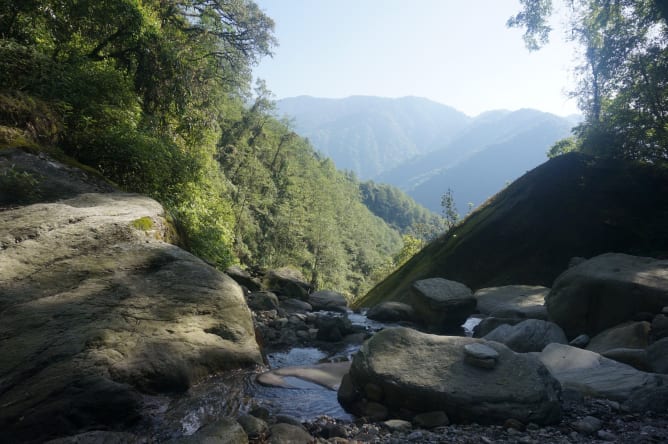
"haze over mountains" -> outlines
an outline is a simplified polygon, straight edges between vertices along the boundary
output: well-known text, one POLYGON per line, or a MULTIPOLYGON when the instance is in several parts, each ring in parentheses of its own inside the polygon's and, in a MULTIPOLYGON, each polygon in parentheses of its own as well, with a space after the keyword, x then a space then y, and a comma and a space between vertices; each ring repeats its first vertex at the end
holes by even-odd
POLYGON ((525 109, 514 111, 490 111, 473 118, 448 106, 419 97, 407 97, 395 99, 366 96, 357 96, 341 99, 327 99, 302 96, 280 100, 277 104, 278 112, 293 118, 296 132, 308 138, 316 149, 333 160, 338 168, 354 171, 361 179, 391 184, 404 190, 419 203, 433 211, 440 212, 440 198, 450 187, 460 213, 465 214, 469 202, 477 206, 508 183, 546 160, 546 152, 553 143, 570 134, 570 130, 576 121, 573 117, 565 118, 535 110, 525 109))

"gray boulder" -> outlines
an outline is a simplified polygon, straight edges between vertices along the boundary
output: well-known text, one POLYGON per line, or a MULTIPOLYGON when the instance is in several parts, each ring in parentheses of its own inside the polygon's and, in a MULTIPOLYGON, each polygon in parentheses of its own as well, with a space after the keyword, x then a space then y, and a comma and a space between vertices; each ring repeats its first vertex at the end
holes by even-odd
POLYGON ((211 424, 206 425, 197 430, 193 435, 177 438, 167 443, 175 444, 246 444, 249 442, 248 437, 242 426, 237 422, 229 418, 223 418, 211 424))
POLYGON ((261 311, 274 310, 278 309, 279 305, 279 301, 277 296, 273 293, 268 291, 256 291, 249 294, 247 298, 248 305, 252 310, 261 311))
POLYGON ((264 278, 264 286, 270 290, 275 292, 282 299, 286 299, 293 298, 307 301, 309 293, 313 290, 312 286, 306 282, 306 280, 300 271, 288 267, 268 271, 264 278))
POLYGON ((409 305, 401 302, 387 301, 379 304, 369 309, 366 314, 367 318, 381 322, 389 322, 412 321, 415 319, 415 310, 409 305))
POLYGON ((279 423, 274 425, 270 429, 271 435, 269 439, 269 444, 311 444, 315 439, 306 431, 302 427, 284 423, 279 423))
POLYGON ((261 355, 255 339, 252 319, 241 289, 232 279, 183 250, 164 241, 170 229, 164 218, 162 207, 152 199, 132 194, 112 193, 108 194, 86 194, 56 203, 38 204, 0 212, 0 297, 2 352, 0 363, 0 442, 30 441, 75 434, 82 430, 122 428, 140 418, 141 393, 182 392, 212 373, 262 363, 261 355))
POLYGON ((240 285, 244 287, 248 290, 252 292, 256 291, 260 291, 262 288, 261 280, 259 278, 253 277, 245 270, 240 267, 235 265, 236 266, 230 266, 224 272, 240 285))
POLYGON ((612 349, 628 348, 635 349, 645 349, 649 345, 650 327, 650 323, 644 321, 642 322, 629 322, 618 325, 605 330, 592 338, 586 348, 587 350, 602 353, 612 349))
POLYGON ((474 296, 477 301, 477 308, 480 313, 499 318, 521 318, 525 319, 529 318, 547 320, 547 310, 544 304, 545 298, 551 289, 541 286, 515 285, 507 286, 484 288, 475 292, 474 296))
POLYGON ((527 319, 515 325, 511 325, 505 324, 498 327, 483 337, 487 340, 499 342, 504 344, 514 351, 519 353, 536 352, 542 351, 545 346, 551 343, 555 343, 568 344, 567 339, 562 329, 554 323, 537 319, 527 319))
POLYGON ((664 338, 651 345, 647 350, 647 356, 650 368, 655 372, 658 373, 668 374, 668 338, 664 338))
POLYGON ((314 310, 332 311, 346 313, 348 304, 346 298, 340 293, 328 290, 322 290, 310 294, 308 298, 308 303, 310 303, 314 310))
POLYGON ((411 287, 410 302, 415 311, 417 319, 422 322, 429 328, 435 331, 444 331, 461 325, 476 309, 476 300, 468 287, 461 283, 440 278, 432 278, 414 282, 411 287))
POLYGON ((343 405, 354 412, 363 407, 366 401, 363 397, 365 386, 371 382, 382 389, 382 402, 392 413, 404 409, 416 412, 443 411, 454 422, 502 423, 510 417, 526 423, 548 424, 559 421, 561 414, 559 399, 559 385, 540 362, 530 355, 517 354, 502 344, 464 337, 439 336, 422 333, 406 328, 390 328, 381 331, 364 343, 359 351, 353 358, 350 373, 343 379, 339 393, 339 398, 343 405), (498 352, 497 364, 493 369, 481 368, 466 363, 464 346, 481 342, 498 352))
POLYGON ((584 332, 592 336, 606 329, 633 319, 634 315, 641 312, 659 313, 664 306, 668 305, 668 261, 613 253, 608 253, 593 258, 567 270, 556 279, 551 290, 546 299, 547 308, 551 319, 562 327, 570 339, 584 332))
POLYGON ((611 348, 613 349, 608 349, 601 353, 602 356, 631 366, 642 371, 652 371, 648 358, 648 354, 645 349, 633 348, 611 348))
POLYGON ((481 320, 473 329, 473 337, 479 338, 483 337, 498 327, 505 324, 511 325, 515 325, 523 321, 525 319, 517 318, 504 318, 488 317, 481 320))
POLYGON ((282 309, 289 313, 303 313, 312 311, 313 307, 309 303, 302 300, 293 298, 288 299, 280 300, 279 304, 282 309))
MULTIPOLYGON (((588 396, 608 399, 623 403, 630 399, 631 395, 643 389, 658 389, 668 384, 668 376, 644 372, 622 363, 603 357, 597 353, 562 344, 550 344, 537 356, 550 372, 561 384, 564 390, 574 390, 588 396)), ((635 399, 633 409, 641 411, 649 406, 649 402, 643 405, 642 400, 635 399)))
POLYGON ((657 340, 668 337, 668 316, 662 313, 655 316, 652 321, 651 327, 651 331, 653 339, 657 340))

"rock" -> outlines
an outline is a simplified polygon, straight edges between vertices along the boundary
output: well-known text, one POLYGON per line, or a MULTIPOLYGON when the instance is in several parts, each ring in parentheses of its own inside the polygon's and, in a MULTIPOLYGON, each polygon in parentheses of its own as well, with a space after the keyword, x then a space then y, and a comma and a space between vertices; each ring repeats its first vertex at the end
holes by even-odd
POLYGON ((668 337, 668 316, 662 313, 654 317, 651 324, 651 333, 654 340, 657 340, 668 337))
POLYGON ((631 366, 639 370, 646 371, 653 371, 648 360, 648 354, 646 350, 634 348, 616 348, 607 350, 601 353, 603 357, 617 361, 631 366))
POLYGON ((340 384, 339 388, 337 392, 337 398, 340 404, 345 405, 351 405, 355 402, 358 397, 358 392, 356 388, 353 384, 348 372, 343 377, 340 384))
POLYGON ((316 325, 318 329, 316 338, 319 340, 329 342, 337 342, 342 340, 344 336, 354 332, 354 331, 351 321, 345 316, 320 316, 317 321, 316 325))
POLYGON ((590 416, 585 416, 585 417, 572 423, 571 425, 573 429, 581 433, 590 435, 595 433, 601 429, 603 424, 602 421, 597 418, 590 416))
POLYGON ((430 429, 438 427, 450 425, 449 419, 445 412, 438 410, 440 411, 434 411, 421 413, 417 415, 413 418, 413 423, 416 427, 426 429, 430 429))
POLYGON ((365 396, 368 400, 372 401, 381 402, 384 396, 382 388, 378 385, 373 383, 367 383, 363 388, 365 396))
POLYGON ((346 298, 338 292, 326 290, 322 290, 313 293, 308 296, 308 301, 314 309, 312 310, 332 311, 346 313, 348 304, 346 298))
MULTIPOLYGON (((405 409, 416 412, 443 410, 451 420, 459 422, 500 423, 511 417, 527 422, 542 424, 554 423, 560 419, 561 411, 558 399, 559 385, 536 359, 528 355, 516 354, 502 344, 491 342, 484 343, 499 353, 498 363, 492 371, 464 365, 464 346, 482 341, 473 338, 430 335, 406 328, 389 328, 379 332, 364 343, 358 353, 354 355, 349 375, 353 389, 346 387, 347 395, 361 396, 363 387, 369 383, 375 383, 383 389, 385 405, 395 412, 405 409)), ((355 409, 356 402, 345 402, 340 392, 339 397, 344 407, 355 409)))
POLYGON ((431 329, 440 331, 459 326, 475 311, 476 301, 470 289, 461 283, 440 278, 433 278, 414 282, 411 287, 411 304, 415 311, 417 318, 431 329))
POLYGON ((278 309, 279 305, 279 301, 277 296, 273 293, 268 291, 257 291, 249 294, 247 298, 248 306, 253 310, 273 310, 278 309))
POLYGON ((264 280, 265 287, 275 292, 283 299, 295 298, 300 300, 307 301, 309 293, 312 291, 312 286, 308 284, 302 274, 297 270, 289 268, 282 268, 275 270, 271 270, 266 273, 264 280))
POLYGON ((551 319, 562 327, 570 339, 581 333, 595 335, 606 329, 632 319, 635 313, 644 311, 658 313, 668 302, 668 261, 613 253, 608 253, 593 258, 562 273, 555 281, 551 290, 546 299, 546 304, 551 319))
POLYGON ((386 427, 392 431, 398 431, 405 432, 411 430, 412 426, 411 422, 399 419, 392 419, 382 422, 386 427))
POLYGON ((465 358, 464 362, 477 367, 490 369, 495 367, 500 354, 491 347, 482 343, 472 343, 464 346, 465 358))
POLYGON ((388 322, 413 321, 415 318, 415 312, 412 306, 405 303, 389 301, 381 303, 369 309, 366 314, 367 318, 381 322, 388 322))
POLYGON ((606 430, 599 430, 597 433, 597 437, 602 440, 607 441, 614 442, 618 440, 617 436, 613 433, 606 430))
POLYGON ((144 442, 144 440, 133 434, 124 432, 104 431, 91 431, 71 436, 47 441, 46 444, 139 444, 144 442))
POLYGON ((4 356, 0 361, 0 442, 42 440, 57 436, 72 435, 82 430, 126 427, 140 418, 140 393, 182 392, 212 373, 262 363, 262 358, 255 338, 252 319, 241 289, 231 278, 177 247, 163 241, 170 232, 161 206, 151 199, 132 194, 112 193, 108 194, 86 194, 56 203, 38 204, 0 212, 0 334, 4 356))
POLYGON ((569 345, 574 346, 572 347, 584 348, 589 344, 590 340, 591 340, 589 336, 585 334, 581 334, 579 335, 569 342, 569 345))
POLYGON ((237 417, 237 422, 241 425, 248 437, 252 439, 258 439, 268 434, 269 428, 268 424, 263 420, 251 415, 247 414, 245 415, 241 415, 238 419, 237 417))
POLYGON ((647 388, 641 388, 633 392, 623 404, 624 408, 629 411, 634 412, 646 413, 651 411, 665 414, 668 413, 668 386, 664 386, 658 387, 655 386, 647 388))
POLYGON ((268 442, 271 444, 309 444, 314 442, 314 438, 301 427, 284 423, 278 423, 270 427, 271 435, 268 442))
POLYGON ((280 414, 275 416, 275 419, 277 423, 281 423, 290 425, 304 429, 303 428, 302 422, 298 419, 292 416, 280 414))
POLYGON ((547 320, 547 310, 544 304, 546 296, 550 289, 542 286, 514 285, 508 286, 484 288, 475 292, 474 296, 477 301, 477 308, 480 313, 493 317, 506 318, 520 318, 524 319, 529 318, 547 320))
POLYGON ((236 266, 230 266, 224 272, 239 284, 247 289, 251 292, 259 291, 262 289, 262 285, 260 279, 253 277, 245 270, 240 267, 235 265, 236 266))
POLYGON ((473 332, 473 337, 479 338, 483 337, 498 327, 505 324, 511 325, 515 325, 525 320, 521 318, 503 318, 489 317, 483 319, 474 327, 473 332))
POLYGON ((294 366, 284 367, 265 372, 256 377, 257 382, 263 385, 268 386, 290 388, 294 388, 291 384, 285 381, 284 377, 290 376, 314 383, 333 390, 338 390, 344 375, 349 371, 350 363, 348 360, 343 362, 314 364, 310 366, 294 366))
POLYGON ((242 426, 237 422, 229 418, 223 418, 213 423, 205 426, 196 431, 193 435, 183 437, 170 441, 176 444, 198 444, 202 443, 211 444, 248 444, 248 437, 242 426))
POLYGON ((566 344, 568 342, 564 333, 559 326, 553 323, 536 319, 528 319, 513 326, 507 325, 502 325, 498 327, 483 338, 489 341, 494 341, 502 343, 506 345, 514 351, 519 353, 536 352, 542 351, 547 344, 554 343, 566 344))
POLYGON ((668 376, 664 376, 640 371, 630 366, 605 358, 594 352, 560 344, 550 344, 537 356, 561 384, 564 389, 575 390, 587 396, 609 399, 620 402, 624 402, 634 393, 642 389, 657 389, 668 384, 668 376))
POLYGON ((372 401, 364 403, 361 412, 361 416, 368 418, 371 421, 381 421, 385 420, 388 416, 389 412, 387 407, 377 402, 372 401))
POLYGON ((312 311, 312 306, 307 302, 298 299, 291 298, 280 301, 280 307, 287 312, 292 313, 303 313, 312 311))
POLYGON ((647 350, 647 357, 649 365, 653 372, 665 374, 668 374, 668 338, 663 338, 650 346, 647 350))
POLYGON ((650 324, 647 322, 627 322, 607 329, 593 337, 585 349, 596 352, 601 353, 611 349, 628 348, 644 349, 649 345, 650 324))
POLYGON ((511 431, 519 431, 519 432, 523 431, 527 428, 526 427, 522 422, 517 420, 513 418, 510 418, 505 421, 504 422, 503 427, 510 432, 511 431))

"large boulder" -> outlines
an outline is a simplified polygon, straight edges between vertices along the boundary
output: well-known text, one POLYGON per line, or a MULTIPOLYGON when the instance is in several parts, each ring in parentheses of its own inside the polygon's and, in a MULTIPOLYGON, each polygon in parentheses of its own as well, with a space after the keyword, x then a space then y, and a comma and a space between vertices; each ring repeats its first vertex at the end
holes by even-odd
POLYGON ((415 311, 417 320, 423 323, 433 331, 444 331, 461 325, 476 309, 476 300, 468 287, 461 283, 440 278, 432 278, 414 282, 411 288, 411 304, 415 311))
MULTIPOLYGON (((563 344, 550 344, 537 356, 550 372, 561 384, 563 388, 577 391, 588 396, 610 399, 622 403, 627 401, 637 392, 641 390, 657 390, 668 385, 668 376, 644 372, 622 363, 603 357, 597 353, 563 344)), ((632 405, 633 409, 641 411, 649 407, 650 403, 644 404, 637 398, 632 405)))
POLYGON ((343 379, 338 397, 346 407, 354 412, 370 402, 364 398, 367 387, 375 385, 374 397, 393 412, 406 411, 418 412, 444 411, 453 422, 501 423, 511 418, 527 423, 547 424, 557 422, 561 416, 559 400, 559 385, 540 362, 531 355, 517 354, 502 344, 464 337, 430 335, 402 327, 382 330, 363 344, 358 353, 354 355, 350 373, 343 379), (495 362, 492 367, 469 364, 466 358, 470 353, 464 347, 473 344, 484 344, 489 348, 495 362))
POLYGON ((410 321, 414 321, 415 317, 415 312, 412 306, 404 303, 390 301, 381 303, 369 309, 366 314, 367 318, 381 322, 391 322, 410 321))
POLYGON ((239 285, 230 278, 187 252, 162 240, 169 231, 162 207, 152 199, 132 194, 111 193, 107 194, 85 194, 58 203, 38 204, 0 212, 0 298, 2 353, 0 370, 0 442, 15 442, 75 434, 82 430, 123 428, 141 417, 141 393, 181 392, 214 372, 262 363, 262 358, 255 339, 251 315, 239 285))
POLYGON ((480 313, 493 317, 504 318, 530 318, 547 320, 547 311, 544 304, 546 296, 550 289, 542 286, 516 285, 493 287, 480 289, 474 293, 477 303, 477 308, 480 313))
POLYGON ((542 351, 545 346, 551 343, 556 343, 567 344, 568 342, 563 330, 556 324, 546 321, 535 319, 528 319, 515 325, 504 324, 498 327, 486 335, 482 338, 489 341, 496 341, 504 344, 514 351, 519 353, 536 352, 542 351))
POLYGON ((584 332, 592 336, 608 328, 633 319, 634 315, 642 312, 659 313, 664 306, 668 305, 668 260, 657 260, 652 258, 631 256, 626 254, 608 253, 593 258, 569 269, 558 277, 546 299, 546 304, 551 319, 562 327, 570 339, 584 332))
POLYGON ((649 364, 654 372, 659 373, 668 374, 668 338, 664 338, 652 344, 647 350, 649 364))
POLYGON ((346 313, 348 304, 344 295, 335 291, 327 290, 321 290, 310 294, 308 297, 308 303, 310 303, 314 310, 332 311, 346 313))
POLYGON ((605 330, 592 338, 585 349, 599 353, 603 353, 609 350, 622 348, 627 349, 644 349, 648 347, 649 343, 650 330, 651 324, 645 321, 640 322, 629 322, 621 324, 605 330))
POLYGON ((286 267, 278 269, 268 271, 264 278, 264 286, 277 294, 282 299, 286 299, 293 298, 307 301, 309 293, 314 289, 306 280, 300 271, 286 267))

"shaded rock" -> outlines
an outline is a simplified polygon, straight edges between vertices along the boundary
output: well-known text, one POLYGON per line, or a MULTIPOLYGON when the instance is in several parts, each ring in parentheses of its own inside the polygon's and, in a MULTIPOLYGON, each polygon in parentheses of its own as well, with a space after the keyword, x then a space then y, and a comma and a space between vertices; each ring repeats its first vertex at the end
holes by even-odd
POLYGON ((301 421, 297 418, 293 416, 283 414, 279 414, 275 416, 275 421, 278 423, 286 424, 290 425, 304 429, 301 421))
POLYGON ((476 301, 470 289, 461 283, 440 278, 433 278, 414 282, 411 288, 410 304, 414 308, 417 319, 435 331, 440 331, 459 326, 475 311, 476 301))
POLYGON ((315 324, 318 329, 316 339, 328 342, 337 342, 342 340, 344 336, 354 332, 354 329, 350 320, 344 316, 320 316, 315 324))
POLYGON ((649 343, 650 325, 648 322, 627 322, 607 329, 593 337, 585 349, 599 353, 612 349, 627 348, 645 349, 649 343))
POLYGON ((668 338, 664 338, 651 345, 647 350, 647 357, 649 365, 653 372, 659 373, 668 374, 668 338))
POLYGON ((495 367, 500 354, 491 347, 482 343, 472 343, 464 346, 465 358, 465 362, 469 364, 477 367, 490 369, 495 367))
POLYGON ((287 312, 292 313, 296 312, 303 313, 312 311, 313 307, 307 302, 298 299, 291 298, 280 301, 280 307, 287 312))
POLYGON ((144 440, 131 433, 108 431, 91 431, 72 436, 50 440, 45 444, 138 444, 144 442, 144 440))
POLYGON ((245 288, 251 292, 259 291, 262 289, 262 285, 260 279, 252 276, 245 270, 238 266, 234 265, 229 267, 224 272, 240 285, 245 288))
POLYGON ((562 273, 555 281, 551 290, 546 299, 546 303, 551 319, 562 327, 570 339, 581 333, 594 335, 606 329, 632 319, 635 313, 648 312, 658 313, 668 302, 668 261, 613 253, 608 253, 593 258, 562 273))
POLYGON ((213 423, 205 426, 199 429, 192 435, 183 437, 170 441, 176 444, 198 444, 202 443, 211 444, 248 444, 248 437, 242 426, 237 422, 229 418, 223 418, 213 423))
POLYGON ((345 313, 348 305, 346 298, 340 293, 334 291, 322 290, 310 294, 308 297, 308 301, 315 310, 332 311, 345 313))
POLYGON ((629 397, 622 405, 629 411, 645 413, 651 411, 661 413, 668 413, 668 386, 641 388, 631 393, 629 397))
POLYGON ((651 333, 654 340, 657 340, 668 337, 668 316, 662 313, 656 316, 652 319, 651 328, 651 333))
POLYGON ((585 417, 572 423, 571 425, 573 429, 581 433, 586 434, 593 434, 601 429, 603 424, 602 421, 597 418, 590 416, 585 416, 585 417))
POLYGON ((314 438, 306 431, 301 427, 284 423, 278 423, 270 427, 271 435, 268 442, 271 444, 309 444, 314 441, 314 438))
MULTIPOLYGON (((561 384, 563 388, 577 391, 587 396, 609 399, 620 402, 626 401, 632 394, 641 389, 656 389, 668 385, 668 377, 651 373, 642 372, 628 365, 605 358, 594 352, 560 344, 549 344, 537 357, 543 362, 550 372, 561 384)), ((636 408, 642 405, 642 400, 638 400, 636 408)))
POLYGON ((479 338, 483 337, 498 327, 505 324, 511 325, 515 325, 525 320, 521 318, 503 318, 489 317, 483 319, 474 327, 473 332, 473 337, 479 338))
POLYGON ((274 293, 267 291, 257 291, 249 294, 247 298, 248 306, 253 310, 276 310, 279 306, 279 302, 278 298, 274 293))
POLYGON ((503 343, 516 352, 522 353, 542 351, 547 344, 554 343, 566 344, 568 342, 564 333, 559 326, 553 323, 536 319, 528 319, 512 326, 506 324, 500 326, 488 334, 483 339, 490 341, 494 341, 503 343))
POLYGON ((648 360, 648 354, 645 349, 629 348, 616 348, 614 349, 609 349, 601 353, 602 356, 631 366, 639 370, 646 371, 653 371, 648 360))
POLYGON ((417 427, 427 429, 431 429, 437 427, 446 426, 450 424, 449 419, 444 411, 432 411, 418 414, 413 419, 413 424, 417 427))
POLYGON ((289 268, 282 268, 275 270, 271 270, 267 272, 264 278, 264 283, 265 287, 275 292, 283 299, 293 298, 307 301, 309 293, 313 290, 311 285, 307 283, 303 275, 297 270, 289 268))
POLYGON ((569 345, 580 348, 584 348, 588 345, 591 340, 591 339, 588 335, 584 334, 580 334, 569 342, 569 345))
POLYGON ((248 414, 239 416, 236 421, 241 425, 248 437, 252 439, 256 439, 268 434, 269 428, 268 424, 263 420, 251 415, 248 414))
POLYGON ((509 286, 493 287, 480 289, 474 293, 477 303, 477 308, 480 313, 499 318, 529 318, 547 320, 547 310, 544 304, 546 296, 550 289, 542 286, 514 285, 509 286))
POLYGON ((413 321, 415 317, 415 312, 412 306, 405 303, 397 302, 390 302, 381 303, 369 309, 366 314, 367 318, 382 322, 390 322, 413 321))
POLYGON ((389 416, 389 412, 388 408, 384 405, 374 401, 363 403, 361 411, 361 416, 365 417, 372 421, 381 421, 385 420, 389 416))
POLYGON ((239 285, 230 278, 188 253, 163 241, 169 231, 161 206, 151 199, 132 194, 86 194, 56 203, 32 205, 0 213, 0 302, 3 357, 0 361, 0 406, 0 442, 43 440, 49 437, 75 434, 82 429, 126 427, 140 417, 140 392, 181 392, 212 373, 262 363, 250 313, 239 285))
POLYGON ((408 431, 412 429, 412 425, 411 422, 399 419, 391 419, 383 422, 383 424, 389 429, 393 431, 408 431))
MULTIPOLYGON (((528 355, 516 354, 502 344, 491 342, 484 343, 499 353, 498 365, 491 371, 470 366, 464 363, 464 346, 481 341, 473 338, 429 335, 406 328, 389 328, 381 331, 365 342, 354 357, 349 376, 354 389, 346 386, 347 395, 360 396, 363 392, 362 387, 372 382, 383 388, 385 405, 392 411, 408 410, 418 412, 443 410, 452 421, 469 421, 483 423, 501 423, 511 417, 527 422, 535 422, 539 424, 554 423, 560 419, 561 413, 558 397, 559 385, 536 359, 528 355)), ((338 396, 346 408, 356 409, 356 402, 345 403, 343 397, 338 396)))

